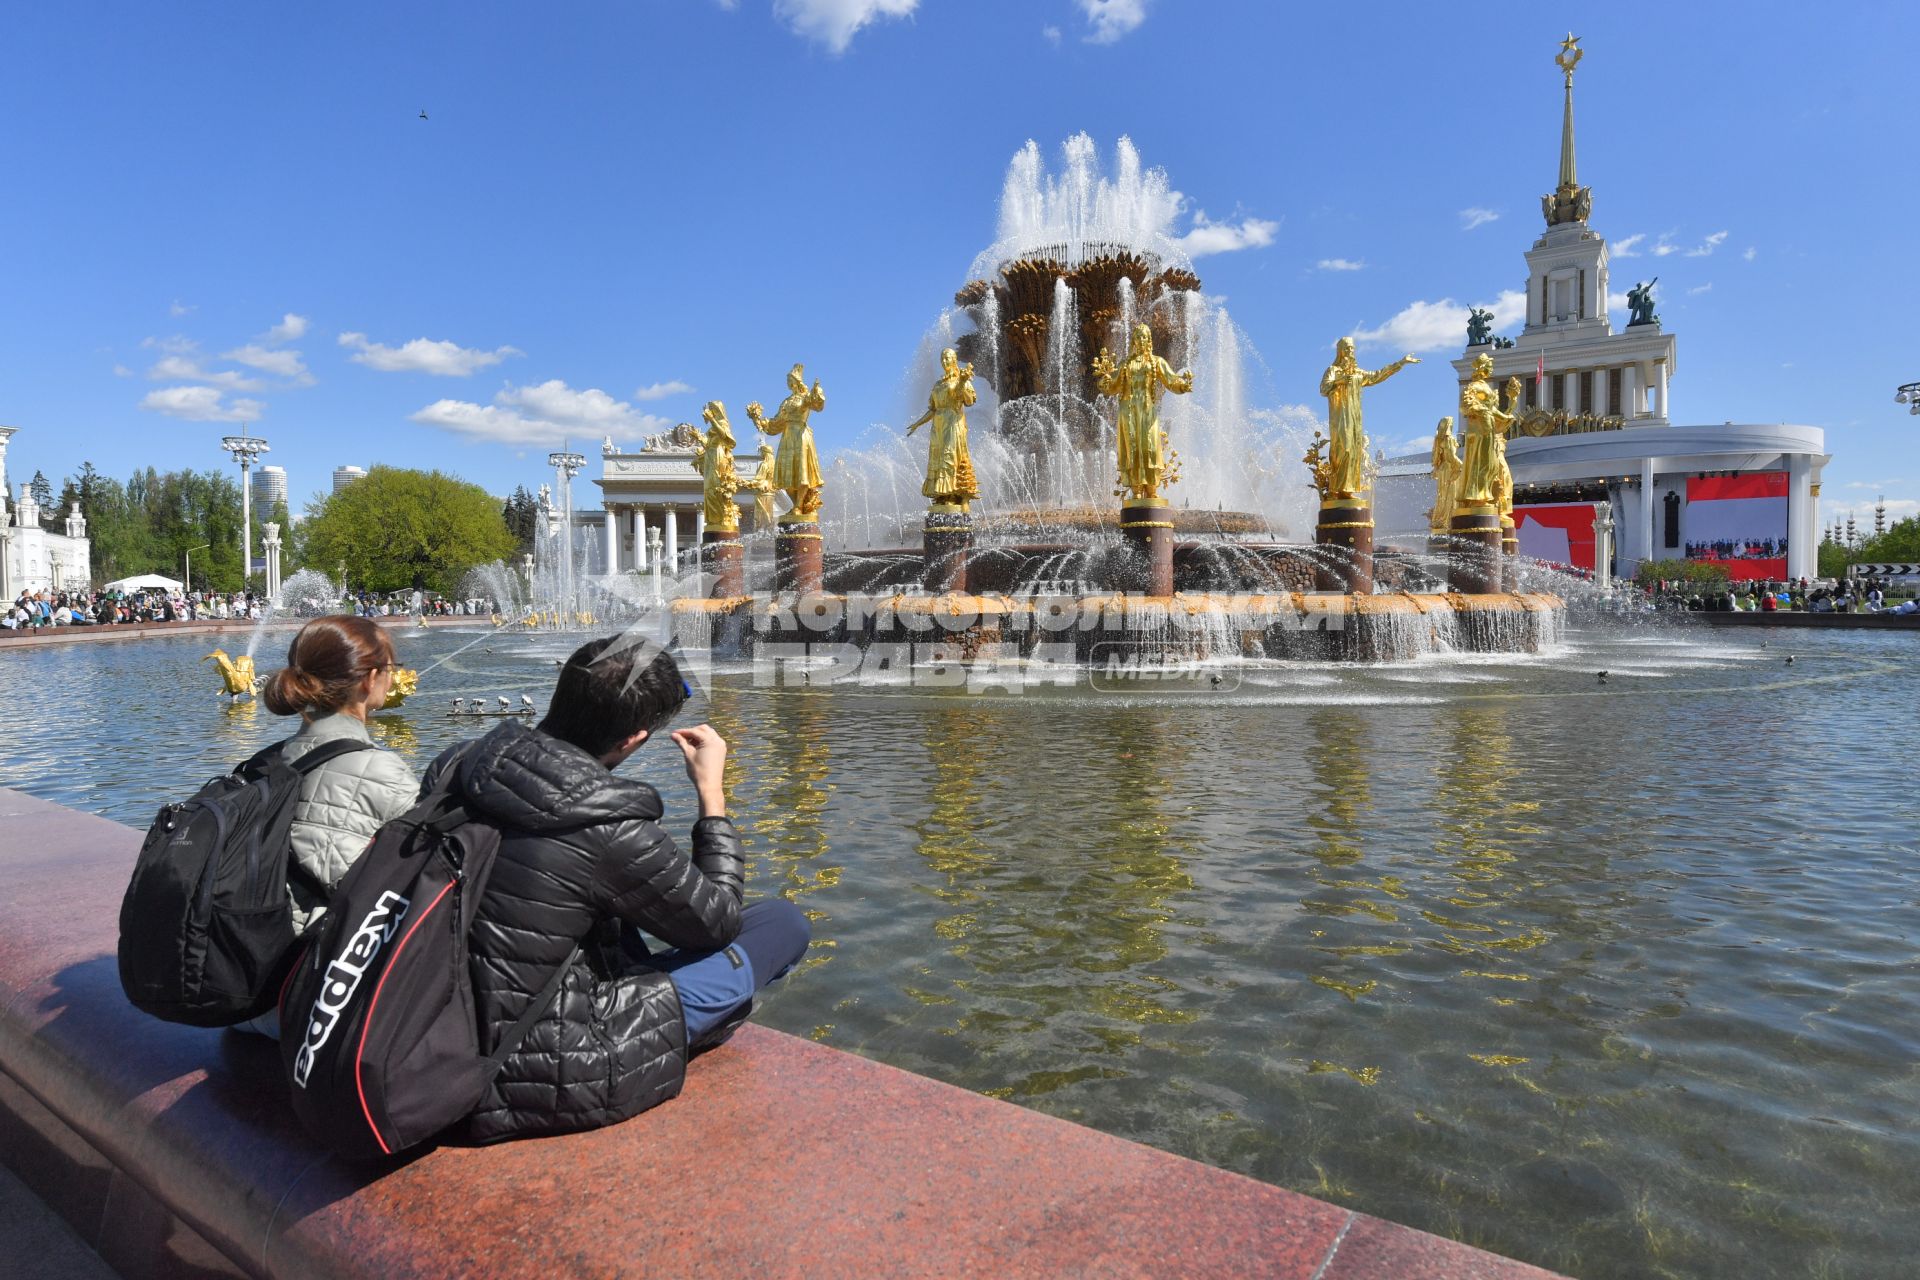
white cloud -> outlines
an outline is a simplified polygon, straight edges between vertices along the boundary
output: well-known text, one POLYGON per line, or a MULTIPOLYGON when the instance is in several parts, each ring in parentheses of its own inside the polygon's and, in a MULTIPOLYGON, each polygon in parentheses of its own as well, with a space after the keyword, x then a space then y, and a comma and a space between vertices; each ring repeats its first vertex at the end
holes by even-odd
POLYGON ((1713 287, 1712 281, 1700 285, 1688 288, 1686 291, 1689 296, 1697 296, 1711 291, 1713 287))
POLYGON ((1471 207, 1460 211, 1463 230, 1469 231, 1497 220, 1500 216, 1498 212, 1480 207, 1471 207))
POLYGON ((1063 34, 1060 28, 1054 25, 1043 26, 1041 33, 1043 37, 1050 45, 1057 47, 1061 44, 1063 34))
MULTIPOLYGON (((1356 329, 1352 335, 1359 345, 1415 353, 1464 347, 1470 308, 1447 298, 1436 302, 1416 301, 1378 327, 1356 329)), ((1525 317, 1526 295, 1520 290, 1505 290, 1486 308, 1492 311, 1496 332, 1525 317)))
POLYGON ((1749 246, 1744 252, 1742 256, 1745 261, 1750 262, 1754 261, 1757 256, 1757 248, 1749 246))
POLYGON ((134 376, 134 371, 126 365, 117 362, 112 369, 114 376, 123 378, 134 376))
POLYGON ((263 389, 265 384, 234 371, 221 371, 207 370, 194 357, 182 355, 168 355, 163 357, 148 370, 147 378, 157 381, 196 382, 236 391, 257 391, 263 389))
POLYGON ((663 382, 658 382, 636 389, 632 396, 635 400, 646 402, 691 393, 694 389, 691 385, 679 380, 672 380, 663 382))
POLYGON ((1351 260, 1344 258, 1319 259, 1315 269, 1323 271, 1344 272, 1363 270, 1366 264, 1362 261, 1351 260))
POLYGON ((1722 230, 1709 235, 1701 245, 1686 251, 1686 256, 1693 257, 1703 257, 1711 255, 1728 237, 1729 232, 1722 230))
POLYGON ((355 362, 383 372, 418 372, 442 376, 467 376, 480 369, 524 353, 511 346, 503 346, 491 351, 463 348, 450 341, 416 338, 396 348, 372 342, 363 333, 345 332, 338 336, 338 343, 357 352, 351 359, 355 362))
POLYGON ((232 361, 290 381, 299 386, 311 385, 314 380, 304 364, 300 352, 289 350, 271 350, 257 344, 249 344, 221 354, 220 358, 232 361))
POLYGON ((557 379, 533 386, 505 386, 488 406, 445 398, 413 414, 410 420, 482 441, 513 444, 584 443, 607 436, 633 436, 661 431, 673 425, 671 420, 639 411, 599 389, 576 390, 557 379))
POLYGON ((1640 256, 1636 248, 1646 237, 1645 232, 1625 237, 1611 243, 1609 247, 1610 256, 1614 258, 1628 258, 1640 256))
POLYGON ((1086 38, 1087 42, 1099 44, 1113 43, 1123 38, 1143 24, 1147 16, 1148 0, 1076 0, 1092 30, 1086 38))
POLYGON ((1196 259, 1208 255, 1270 245, 1280 226, 1278 222, 1249 217, 1237 224, 1211 221, 1202 210, 1195 214, 1193 229, 1176 241, 1189 257, 1196 259))
POLYGON ((776 18, 784 22, 797 34, 820 42, 836 55, 844 53, 858 30, 881 18, 899 18, 911 15, 917 9, 919 0, 774 0, 773 10, 776 18))
POLYGON ((271 328, 259 341, 269 345, 279 345, 300 339, 307 331, 309 323, 307 318, 291 313, 286 313, 280 322, 271 328))
POLYGON ((257 400, 241 399, 224 402, 224 391, 214 386, 178 386, 152 391, 139 403, 141 409, 189 421, 216 422, 249 422, 259 419, 265 406, 257 400))
POLYGON ((149 337, 142 340, 141 347, 148 349, 157 350, 165 354, 178 355, 190 355, 198 352, 198 342, 181 335, 173 335, 169 337, 149 337))
POLYGON ((1610 291, 1607 296, 1607 303, 1609 312, 1628 310, 1630 305, 1626 292, 1614 292, 1610 291))
POLYGON ((174 318, 184 317, 197 308, 193 306, 184 304, 175 299, 169 307, 169 315, 174 318))

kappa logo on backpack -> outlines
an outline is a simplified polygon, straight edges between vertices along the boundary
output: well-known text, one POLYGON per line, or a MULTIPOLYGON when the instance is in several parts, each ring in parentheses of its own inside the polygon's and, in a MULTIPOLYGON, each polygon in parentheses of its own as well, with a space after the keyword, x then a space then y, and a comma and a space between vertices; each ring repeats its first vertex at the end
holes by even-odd
POLYGON ((281 1003, 281 1047, 295 1112, 313 1137, 347 1159, 375 1159, 415 1146, 468 1116, 481 1102, 495 1075, 551 1002, 572 962, 571 954, 489 1055, 481 1051, 469 965, 468 936, 500 846, 500 831, 461 808, 449 790, 455 769, 448 767, 443 782, 407 814, 384 825, 339 885, 331 906, 290 975, 281 1003))
POLYGON ((228 775, 212 779, 187 801, 162 808, 145 838, 121 906, 118 968, 124 991, 135 1007, 165 1020, 201 1026, 226 1026, 269 1010, 296 945, 288 880, 301 880, 316 900, 326 901, 327 889, 292 859, 291 828, 303 778, 328 761, 372 746, 351 738, 318 746, 290 764, 283 759, 284 742, 257 754, 228 775))

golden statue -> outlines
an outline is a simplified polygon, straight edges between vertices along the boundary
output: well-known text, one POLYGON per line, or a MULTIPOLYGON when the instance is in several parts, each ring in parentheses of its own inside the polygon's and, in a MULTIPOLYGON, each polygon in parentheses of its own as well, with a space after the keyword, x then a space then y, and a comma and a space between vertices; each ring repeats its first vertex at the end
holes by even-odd
POLYGON ((1193 372, 1175 373, 1165 359, 1154 354, 1150 327, 1143 323, 1133 326, 1126 363, 1116 366, 1108 350, 1102 349, 1092 366, 1099 392, 1120 397, 1117 426, 1118 448, 1118 482, 1135 504, 1156 504, 1161 486, 1178 482, 1178 453, 1168 449, 1166 433, 1160 424, 1156 403, 1162 389, 1181 395, 1192 391, 1193 372))
POLYGON ((1465 445, 1461 488, 1456 500, 1456 513, 1488 514, 1498 512, 1494 492, 1503 455, 1502 434, 1513 423, 1513 415, 1500 410, 1497 394, 1489 381, 1494 360, 1490 354, 1482 354, 1475 359, 1474 377, 1461 392, 1460 414, 1464 429, 1465 445))
POLYGON ((1302 460, 1310 471, 1311 483, 1323 501, 1328 495, 1327 486, 1331 473, 1331 465, 1326 456, 1327 439, 1320 428, 1316 425, 1310 446, 1302 460))
POLYGON ((753 479, 748 483, 755 493, 756 530, 764 530, 775 523, 775 503, 774 494, 779 490, 774 479, 777 464, 772 446, 763 442, 759 445, 757 466, 753 479))
POLYGON ((970 501, 980 496, 968 446, 965 409, 976 402, 972 364, 960 365, 954 348, 947 348, 941 354, 942 376, 932 387, 927 411, 907 426, 904 433, 910 437, 920 426, 931 422, 928 471, 921 493, 931 501, 930 511, 951 514, 967 513, 970 501))
POLYGON ((1453 417, 1440 418, 1436 431, 1432 451, 1432 474, 1435 484, 1435 500, 1428 513, 1430 533, 1445 536, 1450 530, 1450 520, 1456 505, 1462 482, 1463 462, 1457 450, 1453 417))
POLYGON ((743 487, 736 473, 734 451, 737 445, 722 403, 716 400, 708 403, 702 411, 702 418, 709 425, 706 432, 694 431, 697 450, 691 465, 703 477, 703 499, 705 528, 710 531, 733 533, 738 531, 739 509, 733 497, 743 487))
POLYGON ((1411 353, 1376 371, 1361 370, 1354 357, 1354 339, 1345 336, 1337 341, 1335 361, 1324 372, 1319 392, 1329 400, 1330 457, 1328 477, 1322 500, 1354 499, 1370 491, 1368 443, 1363 424, 1361 394, 1363 389, 1383 382, 1409 364, 1419 363, 1411 353))
POLYGON ((787 493, 793 506, 779 520, 780 524, 813 522, 820 511, 823 480, 808 419, 810 413, 825 409, 825 394, 817 378, 808 391, 802 363, 795 363, 787 377, 789 393, 771 419, 765 418, 761 404, 753 401, 746 406, 747 415, 761 433, 781 437, 772 480, 773 486, 787 493))
POLYGON ((251 656, 243 655, 237 658, 230 658, 223 649, 216 649, 204 657, 201 661, 213 661, 217 666, 223 685, 223 692, 231 698, 254 695, 260 682, 256 674, 254 660, 251 656))
POLYGON ((1505 398, 1508 409, 1508 429, 1497 433, 1494 439, 1495 449, 1494 481, 1491 487, 1491 497, 1501 517, 1502 528, 1509 530, 1515 529, 1513 511, 1514 503, 1512 474, 1507 459, 1507 444, 1513 422, 1520 417, 1523 388, 1522 379, 1513 375, 1504 385, 1505 398))
POLYGON ((389 691, 382 705, 383 709, 394 709, 400 707, 406 698, 416 694, 420 675, 418 671, 396 666, 392 670, 389 691))

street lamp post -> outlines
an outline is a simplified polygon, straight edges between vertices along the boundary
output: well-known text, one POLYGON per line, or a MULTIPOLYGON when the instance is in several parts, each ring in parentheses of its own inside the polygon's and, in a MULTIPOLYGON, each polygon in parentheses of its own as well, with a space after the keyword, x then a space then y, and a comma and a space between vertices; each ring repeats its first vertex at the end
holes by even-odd
POLYGON ((251 571, 251 515, 250 470, 258 456, 271 450, 266 440, 244 434, 222 438, 222 446, 240 465, 242 473, 242 537, 243 559, 242 591, 246 591, 251 571))
POLYGON ((1920 415, 1920 381, 1901 385, 1896 391, 1896 402, 1909 405, 1909 415, 1920 415))
POLYGON ((201 544, 198 546, 187 549, 185 553, 185 588, 188 593, 192 593, 191 576, 191 556, 193 551, 210 549, 211 544, 201 544))
POLYGON ((555 468, 561 483, 563 516, 562 561, 562 590, 566 598, 567 612, 577 611, 578 605, 572 551, 573 517, 573 505, 571 497, 571 481, 587 465, 584 455, 569 451, 557 451, 549 454, 548 464, 555 468))

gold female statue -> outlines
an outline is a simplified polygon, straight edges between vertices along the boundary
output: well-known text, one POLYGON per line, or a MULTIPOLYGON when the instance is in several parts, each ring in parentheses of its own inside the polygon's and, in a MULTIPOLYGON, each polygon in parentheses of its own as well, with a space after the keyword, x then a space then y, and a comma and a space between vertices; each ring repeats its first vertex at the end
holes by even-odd
POLYGON ((932 387, 927 411, 907 426, 904 434, 911 436, 919 427, 931 422, 928 471, 921 493, 931 501, 930 510, 948 514, 967 513, 970 501, 979 496, 968 445, 965 409, 976 402, 972 364, 960 365, 955 349, 947 348, 941 354, 942 376, 932 387))
POLYGON ((755 493, 756 531, 764 530, 775 523, 775 502, 774 495, 779 489, 774 479, 777 465, 773 447, 762 441, 758 450, 758 461, 753 479, 748 483, 755 493))
POLYGON ((1319 392, 1329 400, 1330 458, 1328 481, 1322 500, 1353 499, 1370 490, 1368 441, 1364 431, 1361 396, 1363 389, 1381 383, 1409 364, 1420 363, 1411 353, 1376 371, 1363 370, 1356 364, 1354 339, 1344 336, 1336 343, 1336 358, 1323 375, 1319 392))
POLYGON ((1133 502, 1151 504, 1159 499, 1159 487, 1178 480, 1177 454, 1168 451, 1166 434, 1160 423, 1156 404, 1162 389, 1181 395, 1193 390, 1193 373, 1175 373, 1168 362, 1154 353, 1150 326, 1143 323, 1133 326, 1126 363, 1116 366, 1109 352, 1103 348, 1092 366, 1099 392, 1120 397, 1118 421, 1118 480, 1133 502))
POLYGON ((1435 498, 1429 513, 1431 534, 1446 535, 1450 530, 1450 520, 1456 505, 1462 479, 1463 464, 1456 447, 1456 438, 1453 431, 1454 419, 1448 416, 1439 419, 1432 450, 1432 474, 1435 484, 1435 498))
POLYGON ((747 404, 747 415, 761 433, 781 437, 773 477, 773 486, 787 493, 792 504, 790 510, 778 519, 783 524, 816 521, 820 509, 823 481, 808 416, 825 408, 825 394, 817 378, 808 391, 802 363, 796 363, 786 377, 789 393, 771 419, 766 418, 758 401, 747 404))
POLYGON ((1492 499, 1500 515, 1503 528, 1511 530, 1515 527, 1513 512, 1514 503, 1512 474, 1507 459, 1507 444, 1513 423, 1518 421, 1521 411, 1522 381, 1518 376, 1509 377, 1504 387, 1509 416, 1508 429, 1497 433, 1494 439, 1495 449, 1494 480, 1491 490, 1492 499))
POLYGON ((1457 498, 1456 512, 1476 511, 1481 514, 1496 510, 1494 491, 1504 459, 1502 437, 1504 430, 1512 424, 1514 416, 1499 409, 1498 395, 1490 383, 1493 361, 1491 354, 1481 354, 1474 363, 1474 377, 1461 392, 1460 413, 1464 425, 1465 445, 1462 486, 1457 498))
POLYGON ((709 429, 705 432, 694 432, 698 451, 690 463, 703 477, 704 522, 707 531, 737 533, 739 510, 733 497, 742 487, 737 474, 734 458, 736 442, 722 403, 716 399, 703 407, 702 416, 709 429))

